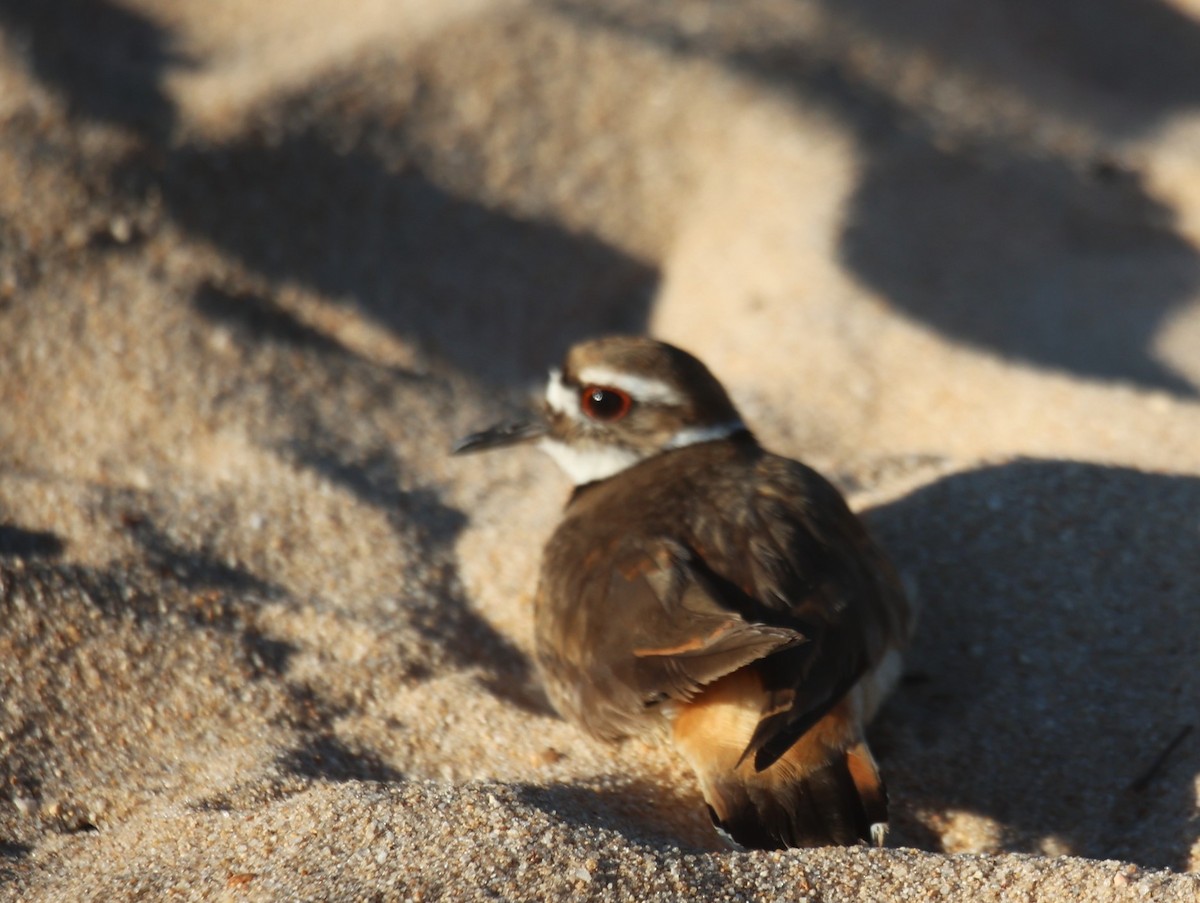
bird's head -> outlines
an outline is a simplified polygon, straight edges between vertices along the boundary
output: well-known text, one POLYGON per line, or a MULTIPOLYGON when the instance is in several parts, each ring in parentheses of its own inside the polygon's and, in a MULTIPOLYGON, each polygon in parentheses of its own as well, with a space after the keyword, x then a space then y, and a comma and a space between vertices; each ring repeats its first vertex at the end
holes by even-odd
POLYGON ((614 336, 584 342, 571 347, 560 368, 551 370, 539 415, 525 422, 500 425, 464 438, 453 448, 456 454, 536 441, 578 485, 603 480, 657 454, 694 444, 724 438, 746 429, 722 385, 698 359, 676 347, 649 338, 614 336))

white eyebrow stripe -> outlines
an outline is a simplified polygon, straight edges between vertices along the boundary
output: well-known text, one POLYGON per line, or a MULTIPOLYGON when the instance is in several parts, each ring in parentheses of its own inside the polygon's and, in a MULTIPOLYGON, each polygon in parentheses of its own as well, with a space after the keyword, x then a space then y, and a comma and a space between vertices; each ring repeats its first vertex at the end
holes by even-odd
POLYGON ((578 420, 582 417, 577 392, 563 383, 561 370, 551 368, 546 389, 546 402, 552 410, 578 420))
POLYGON ((723 423, 710 425, 702 427, 689 427, 679 430, 668 442, 664 448, 674 449, 724 438, 746 429, 744 424, 740 419, 723 423))
POLYGON ((671 386, 662 380, 630 374, 602 367, 595 366, 583 368, 578 375, 582 385, 595 385, 614 388, 625 392, 636 401, 669 405, 679 405, 684 401, 683 396, 671 386))

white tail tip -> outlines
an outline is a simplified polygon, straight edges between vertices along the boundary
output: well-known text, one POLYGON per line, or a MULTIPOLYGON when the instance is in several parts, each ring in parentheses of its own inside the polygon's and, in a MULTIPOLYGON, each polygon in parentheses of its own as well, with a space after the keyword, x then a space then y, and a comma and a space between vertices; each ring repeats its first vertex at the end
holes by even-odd
POLYGON ((870 830, 871 841, 875 847, 881 847, 885 846, 889 828, 887 823, 883 822, 879 822, 871 825, 870 830))

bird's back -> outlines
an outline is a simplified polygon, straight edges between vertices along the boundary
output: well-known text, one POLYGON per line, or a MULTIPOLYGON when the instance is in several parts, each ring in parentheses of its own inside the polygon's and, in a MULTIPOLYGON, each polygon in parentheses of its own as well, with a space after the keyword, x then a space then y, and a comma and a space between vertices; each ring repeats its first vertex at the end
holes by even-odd
POLYGON ((881 819, 882 785, 862 738, 863 691, 882 661, 908 636, 909 610, 891 569, 835 489, 811 469, 764 452, 747 432, 728 440, 692 445, 655 456, 623 472, 620 478, 579 488, 545 552, 536 608, 538 659, 550 696, 562 713, 595 735, 611 738, 665 726, 698 775, 716 821, 745 846, 790 846, 852 841, 881 819))

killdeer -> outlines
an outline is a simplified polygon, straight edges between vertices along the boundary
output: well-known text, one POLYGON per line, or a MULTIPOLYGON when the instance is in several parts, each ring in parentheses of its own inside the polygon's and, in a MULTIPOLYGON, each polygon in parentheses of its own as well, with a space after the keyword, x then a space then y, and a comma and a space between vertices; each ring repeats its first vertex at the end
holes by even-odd
POLYGON ((721 384, 698 359, 679 349, 647 338, 612 337, 579 343, 550 375, 541 417, 535 422, 499 426, 464 438, 453 451, 462 453, 536 441, 576 483, 564 516, 545 548, 534 609, 536 657, 548 696, 562 715, 596 737, 607 739, 658 732, 667 735, 694 771, 717 829, 742 848, 775 848, 884 841, 888 806, 884 786, 863 729, 895 681, 912 614, 894 572, 837 490, 810 467, 765 451, 745 425, 721 384))

